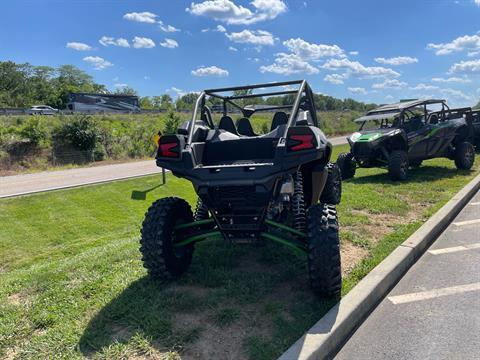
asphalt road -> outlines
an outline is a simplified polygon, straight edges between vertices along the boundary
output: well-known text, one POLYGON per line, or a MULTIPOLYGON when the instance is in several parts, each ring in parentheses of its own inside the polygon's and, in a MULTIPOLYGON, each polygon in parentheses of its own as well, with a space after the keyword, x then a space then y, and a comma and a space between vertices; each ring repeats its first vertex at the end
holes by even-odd
POLYGON ((148 161, 131 162, 127 163, 80 168, 43 172, 28 174, 0 177, 0 198, 29 194, 39 192, 105 182, 158 173, 162 170, 157 167, 154 160, 146 160, 148 161))
MULTIPOLYGON (((132 162, 121 164, 98 166, 85 168, 81 168, 34 173, 30 174, 9 176, 0 177, 0 198, 10 197, 35 193, 38 192, 47 191, 118 180, 158 173, 161 171, 156 165, 154 160, 146 160, 148 161, 132 162)), ((346 143, 346 136, 328 138, 334 146, 346 143)))
POLYGON ((408 272, 351 337, 335 358, 339 360, 350 359, 362 360, 391 359, 480 359, 480 193, 478 193, 430 248, 408 272))

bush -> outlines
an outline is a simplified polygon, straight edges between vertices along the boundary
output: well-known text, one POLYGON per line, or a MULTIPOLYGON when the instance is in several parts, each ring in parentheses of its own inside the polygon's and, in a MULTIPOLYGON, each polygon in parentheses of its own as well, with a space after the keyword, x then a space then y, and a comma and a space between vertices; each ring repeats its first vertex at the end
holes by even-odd
POLYGON ((77 116, 74 116, 73 119, 69 119, 54 130, 53 138, 56 145, 65 146, 71 146, 77 150, 90 151, 95 149, 100 139, 100 131, 95 121, 90 116, 81 115, 77 116))
POLYGON ((46 145, 48 142, 49 134, 46 126, 43 120, 38 117, 31 117, 19 128, 18 133, 23 139, 28 139, 32 145, 38 146, 41 145, 46 145))
POLYGON ((166 121, 165 119, 164 132, 167 134, 175 134, 180 124, 181 118, 178 113, 177 113, 172 110, 170 110, 167 114, 166 121))

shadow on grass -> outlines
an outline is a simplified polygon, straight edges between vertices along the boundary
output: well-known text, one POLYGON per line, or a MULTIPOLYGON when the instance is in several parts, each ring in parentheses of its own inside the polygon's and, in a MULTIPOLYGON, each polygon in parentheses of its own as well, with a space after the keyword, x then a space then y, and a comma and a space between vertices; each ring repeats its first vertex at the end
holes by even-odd
POLYGON ((137 190, 133 190, 131 194, 131 199, 136 200, 146 200, 146 197, 148 193, 164 185, 165 184, 161 183, 159 184, 154 186, 148 189, 141 191, 137 190))
POLYGON ((405 181, 392 181, 389 177, 388 172, 370 175, 356 177, 344 181, 356 184, 373 184, 377 183, 382 184, 388 184, 399 185, 405 183, 419 183, 430 182, 434 180, 452 178, 459 175, 468 175, 472 172, 468 170, 459 170, 454 168, 439 166, 420 166, 422 167, 409 169, 409 178, 405 181))
MULTIPOLYGON (((238 345, 253 359, 274 359, 294 342, 335 304, 335 300, 322 300, 315 297, 309 288, 304 270, 304 257, 296 257, 288 250, 274 244, 262 248, 246 246, 232 247, 210 244, 204 244, 196 250, 191 270, 180 280, 164 284, 152 280, 146 276, 135 281, 106 305, 90 320, 78 344, 78 348, 84 356, 91 358, 103 352, 112 345, 117 343, 135 346, 135 334, 148 339, 150 344, 159 350, 182 349, 189 350, 198 339, 206 350, 218 347, 217 338, 205 332, 221 332, 227 337, 238 336, 238 328, 242 328, 245 335, 238 345), (235 311, 238 321, 230 328, 217 322, 224 309, 235 311), (178 315, 183 321, 178 322, 178 315)), ((333 324, 337 316, 333 316, 328 324, 333 324)), ((317 331, 325 332, 329 330, 328 326, 317 331)), ((239 348, 230 350, 238 354, 239 348)))
POLYGON ((194 327, 173 334, 171 318, 173 310, 186 306, 193 306, 194 299, 172 289, 168 289, 168 285, 162 285, 146 276, 132 283, 118 296, 100 310, 90 321, 79 342, 79 349, 85 356, 90 357, 115 343, 128 343, 136 333, 154 340, 167 348, 171 348, 177 345, 194 339, 198 330, 194 327))

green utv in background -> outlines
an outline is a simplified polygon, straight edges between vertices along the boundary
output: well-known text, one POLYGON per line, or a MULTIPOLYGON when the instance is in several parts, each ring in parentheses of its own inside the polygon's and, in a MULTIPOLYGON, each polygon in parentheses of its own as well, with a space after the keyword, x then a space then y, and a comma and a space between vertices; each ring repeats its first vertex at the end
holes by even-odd
POLYGON ((446 157, 453 160, 458 169, 470 169, 474 164, 475 150, 472 144, 474 133, 469 108, 450 109, 444 100, 414 100, 382 106, 369 112, 364 116, 354 121, 361 124, 359 130, 347 138, 350 146, 350 152, 340 154, 336 163, 341 171, 343 179, 351 178, 355 175, 356 167, 387 167, 391 180, 407 180, 409 167, 419 167, 423 160, 440 157, 446 157))

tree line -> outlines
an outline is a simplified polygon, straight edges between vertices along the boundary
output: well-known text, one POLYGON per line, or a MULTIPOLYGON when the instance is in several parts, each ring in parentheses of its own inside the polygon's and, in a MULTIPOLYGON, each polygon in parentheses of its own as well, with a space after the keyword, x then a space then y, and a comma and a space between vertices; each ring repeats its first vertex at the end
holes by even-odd
MULTIPOLYGON (((62 65, 56 68, 47 66, 35 66, 28 63, 20 64, 10 61, 0 62, 0 107, 26 108, 36 104, 43 104, 64 110, 69 100, 69 94, 73 92, 99 93, 129 95, 138 95, 134 88, 127 87, 118 88, 114 92, 110 92, 105 85, 96 83, 91 75, 72 65, 62 65)), ((197 97, 196 93, 189 93, 180 96, 174 101, 169 94, 163 94, 156 96, 139 97, 140 107, 144 109, 162 109, 166 110, 175 109, 179 111, 192 111, 197 97)), ((374 104, 367 104, 351 99, 339 99, 321 94, 314 94, 315 107, 320 111, 336 111, 351 110, 364 112, 374 107, 374 104)), ((254 98, 254 104, 277 105, 291 104, 293 95, 262 98, 254 98)), ((220 99, 210 98, 208 103, 213 106, 220 104, 220 99)))

